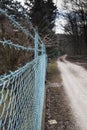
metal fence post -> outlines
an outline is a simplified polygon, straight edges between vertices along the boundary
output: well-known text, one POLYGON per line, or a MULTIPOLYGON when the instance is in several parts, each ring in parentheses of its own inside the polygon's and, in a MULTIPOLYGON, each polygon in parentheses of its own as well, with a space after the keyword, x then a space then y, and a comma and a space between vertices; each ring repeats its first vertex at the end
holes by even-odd
POLYGON ((34 42, 35 48, 34 59, 36 59, 37 59, 37 60, 35 60, 36 64, 35 62, 36 66, 37 69, 35 71, 35 83, 34 96, 34 108, 35 108, 34 112, 34 116, 37 117, 37 118, 34 118, 34 129, 32 130, 39 130, 37 128, 38 126, 36 128, 37 123, 38 124, 38 116, 37 115, 38 111, 38 107, 35 106, 38 106, 38 99, 37 101, 38 97, 37 99, 38 93, 38 88, 37 90, 38 84, 38 75, 37 77, 38 73, 38 66, 39 68, 38 64, 38 34, 37 30, 35 30, 35 37, 34 42))
POLYGON ((44 44, 42 44, 41 48, 42 46, 41 51, 43 52, 41 52, 43 56, 44 52, 44 44))
POLYGON ((34 40, 35 44, 35 58, 39 57, 38 56, 38 33, 39 32, 35 31, 35 42, 34 40))

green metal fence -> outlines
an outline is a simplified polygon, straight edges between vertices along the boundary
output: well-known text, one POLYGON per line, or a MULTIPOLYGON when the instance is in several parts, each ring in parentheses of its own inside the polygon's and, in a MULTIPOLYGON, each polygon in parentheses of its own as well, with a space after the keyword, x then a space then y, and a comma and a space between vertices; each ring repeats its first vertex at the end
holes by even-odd
POLYGON ((34 32, 35 35, 33 36, 12 17, 14 16, 9 16, 7 11, 0 9, 0 14, 3 14, 12 22, 13 26, 17 27, 19 29, 24 33, 29 36, 33 39, 35 44, 34 48, 29 48, 16 44, 15 45, 12 41, 4 39, 3 41, 0 41, 0 44, 3 44, 3 46, 9 46, 10 48, 14 48, 18 50, 34 51, 35 56, 33 60, 25 65, 14 72, 10 72, 10 74, 0 76, 0 130, 41 130, 42 115, 43 109, 44 100, 45 84, 46 63, 47 62, 46 57, 45 45, 42 42, 39 36, 37 31, 33 28, 34 32))

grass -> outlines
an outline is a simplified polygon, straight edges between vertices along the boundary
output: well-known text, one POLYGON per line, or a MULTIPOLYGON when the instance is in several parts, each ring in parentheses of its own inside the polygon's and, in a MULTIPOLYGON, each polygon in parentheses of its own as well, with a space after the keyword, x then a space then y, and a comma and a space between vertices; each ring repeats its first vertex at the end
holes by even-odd
MULTIPOLYGON (((47 73, 46 78, 47 82, 55 83, 56 82, 60 83, 61 82, 60 73, 58 70, 57 65, 57 59, 52 59, 50 63, 48 63, 47 68, 47 73)), ((46 94, 45 101, 43 109, 43 113, 42 126, 42 130, 46 129, 45 128, 44 119, 46 115, 46 110, 47 102, 47 98, 46 97, 48 96, 47 91, 46 89, 46 94)), ((52 88, 56 91, 58 91, 58 88, 52 88)), ((51 89, 51 88, 50 87, 50 89, 51 89)))
POLYGON ((53 83, 55 82, 59 82, 57 83, 61 82, 60 73, 57 66, 57 60, 56 59, 52 60, 49 64, 48 62, 47 71, 47 81, 49 81, 53 83))

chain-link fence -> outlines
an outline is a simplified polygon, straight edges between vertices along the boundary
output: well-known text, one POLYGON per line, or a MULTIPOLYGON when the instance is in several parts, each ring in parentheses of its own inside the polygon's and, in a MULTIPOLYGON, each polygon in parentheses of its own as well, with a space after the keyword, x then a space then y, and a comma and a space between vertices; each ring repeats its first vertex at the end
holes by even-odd
POLYGON ((35 59, 31 62, 26 64, 23 68, 21 68, 13 73, 7 76, 5 76, 0 79, 0 124, 1 130, 40 130, 41 128, 41 123, 43 107, 44 98, 44 94, 45 84, 44 85, 45 78, 46 56, 44 55, 42 55, 35 59))
MULTIPOLYGON (((37 32, 37 31, 34 30, 35 34, 34 38, 33 38, 35 45, 33 48, 28 48, 14 43, 10 41, 5 39, 2 41, 0 41, 1 44, 5 47, 5 46, 9 46, 10 48, 14 48, 18 50, 23 49, 21 50, 30 51, 34 51, 35 56, 33 60, 17 70, 13 72, 10 72, 10 74, 5 74, 1 76, 0 77, 0 130, 41 130, 42 116, 44 100, 45 84, 45 80, 46 62, 47 62, 46 57, 45 47, 40 38, 37 32)), ((13 17, 8 15, 4 10, 0 9, 0 13, 3 14, 7 17, 8 17, 11 22, 19 29, 21 29, 21 31, 27 35, 31 36, 28 32, 17 23, 13 17)))

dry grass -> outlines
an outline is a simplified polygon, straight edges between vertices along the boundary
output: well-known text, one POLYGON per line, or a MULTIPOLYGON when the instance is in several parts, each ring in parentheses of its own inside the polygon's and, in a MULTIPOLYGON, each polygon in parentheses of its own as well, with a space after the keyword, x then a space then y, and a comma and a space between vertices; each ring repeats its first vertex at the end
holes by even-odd
POLYGON ((49 64, 48 62, 47 71, 47 81, 49 81, 53 83, 55 82, 59 82, 57 83, 61 82, 60 74, 59 70, 58 72, 57 64, 56 60, 52 60, 49 64))
POLYGON ((0 98, 2 98, 3 97, 3 103, 2 104, 0 104, 0 117, 2 115, 2 120, 5 120, 6 114, 7 113, 6 110, 8 107, 9 106, 9 102, 10 102, 9 90, 8 91, 6 90, 3 91, 3 93, 2 93, 0 98), (2 113, 4 114, 2 115, 2 113), (4 112, 4 113, 3 112, 4 112))

